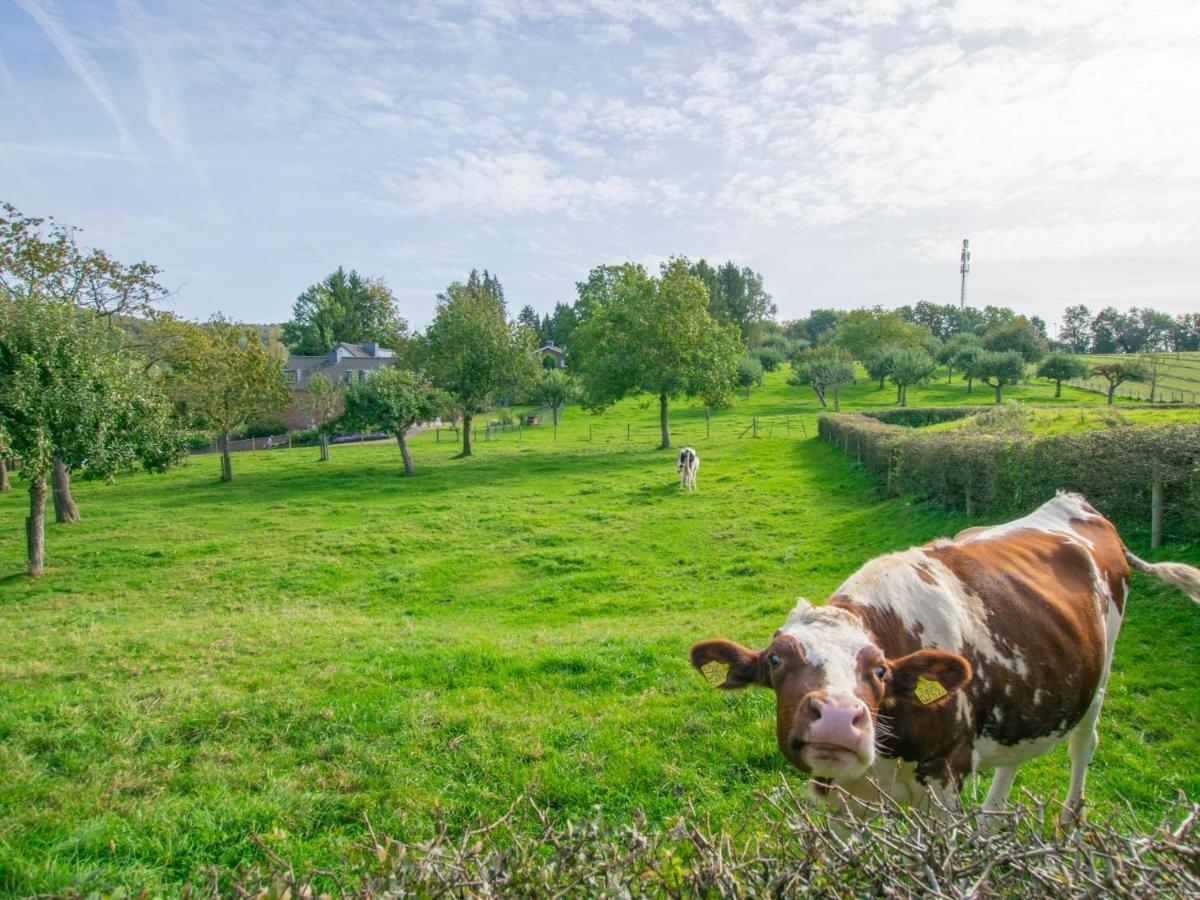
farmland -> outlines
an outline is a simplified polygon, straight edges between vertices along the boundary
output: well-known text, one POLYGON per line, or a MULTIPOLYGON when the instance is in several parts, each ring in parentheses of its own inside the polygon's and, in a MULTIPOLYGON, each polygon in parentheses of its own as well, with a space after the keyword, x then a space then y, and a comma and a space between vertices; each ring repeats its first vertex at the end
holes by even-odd
MULTIPOLYGON (((479 440, 473 459, 459 460, 445 430, 412 441, 418 475, 405 480, 394 443, 336 447, 328 464, 312 448, 238 454, 232 484, 218 483, 217 460, 205 457, 164 476, 130 475, 113 486, 81 482, 76 492, 84 522, 48 529, 47 576, 34 582, 21 575, 23 494, 0 496, 0 892, 23 894, 89 884, 175 892, 213 866, 235 868, 262 855, 251 835, 300 865, 336 866, 362 837, 367 824, 409 839, 427 833, 439 813, 455 824, 503 811, 521 793, 558 814, 626 820, 638 809, 660 824, 691 804, 720 823, 745 821, 755 812, 756 793, 784 779, 800 783, 774 748, 772 700, 765 692, 719 696, 686 666, 686 649, 695 639, 720 635, 758 646, 776 628, 797 595, 823 599, 865 559, 979 522, 934 504, 882 498, 876 481, 835 448, 815 440, 816 398, 773 373, 765 386, 706 421, 703 409, 678 404, 672 415, 676 443, 699 448, 699 492, 680 495, 670 454, 656 449, 657 409, 627 400, 600 417, 569 409, 556 433, 547 425, 479 440)), ((1136 576, 1089 785, 1089 799, 1102 811, 1127 804, 1148 821, 1179 789, 1200 796, 1200 611, 1163 585, 1136 576)), ((1068 761, 1061 749, 1023 768, 1017 787, 1058 798, 1066 789, 1068 761)), ((912 406, 988 401, 944 380, 910 389, 912 406)), ((843 410, 888 406, 895 394, 867 382, 842 391, 843 410)), ((1006 398, 1049 404, 1054 387, 1039 383, 1006 390, 1006 398)), ((1061 403, 1094 405, 1104 397, 1067 386, 1061 403)), ((1196 547, 1174 546, 1161 557, 1200 562, 1196 547)))

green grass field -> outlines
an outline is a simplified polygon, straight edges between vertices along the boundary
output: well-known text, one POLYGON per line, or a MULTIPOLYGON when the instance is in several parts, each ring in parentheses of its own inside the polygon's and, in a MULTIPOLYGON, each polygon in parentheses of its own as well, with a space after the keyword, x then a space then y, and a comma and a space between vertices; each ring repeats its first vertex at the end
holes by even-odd
MULTIPOLYGON (((801 783, 775 750, 770 693, 717 694, 687 665, 686 650, 695 639, 723 635, 758 647, 780 623, 797 595, 821 599, 871 556, 953 532, 975 521, 936 505, 882 498, 875 481, 834 448, 815 440, 816 400, 775 373, 751 398, 711 417, 680 404, 673 413, 676 443, 696 445, 702 460, 697 494, 679 494, 672 453, 655 450, 657 407, 632 400, 597 418, 571 408, 556 436, 548 425, 478 443, 475 459, 452 459, 457 447, 428 433, 412 442, 419 475, 403 479, 395 444, 335 446, 328 464, 312 448, 236 454, 233 484, 219 484, 217 458, 198 458, 166 476, 133 475, 113 486, 77 484, 82 524, 48 528, 48 575, 34 582, 23 576, 23 483, 0 506, 0 894, 121 886, 172 894, 217 866, 231 868, 264 857, 252 834, 298 865, 337 867, 373 827, 409 839, 427 833, 438 814, 456 823, 503 811, 521 793, 562 816, 602 815, 623 822, 639 809, 660 824, 690 805, 730 829, 755 821, 759 792, 784 778, 801 783), (760 416, 760 438, 738 437, 760 416)), ((1099 810, 1129 804, 1149 821, 1180 788, 1200 798, 1200 610, 1161 585, 1136 575, 1088 791, 1099 810)), ((1018 786, 1055 799, 1066 793, 1068 762, 1063 747, 1023 769, 1018 786)), ((990 390, 967 396, 958 380, 910 389, 910 405, 988 402, 990 390)), ((843 409, 889 405, 895 393, 864 382, 843 392, 843 409)), ((1052 385, 1014 388, 1011 399, 1048 403, 1052 385)), ((1098 395, 1066 388, 1062 403, 1102 403, 1098 395)), ((1161 557, 1200 562, 1196 547, 1170 547, 1161 557)))
MULTIPOLYGON (((1117 409, 1095 405, 1089 406, 1046 408, 1026 408, 1018 430, 1034 435, 1049 435, 1099 430, 1121 426, 1145 426, 1187 424, 1200 424, 1200 409, 1192 407, 1177 408, 1171 405, 1152 405, 1131 409, 1117 409)), ((926 426, 930 431, 951 431, 987 427, 973 416, 926 426)))

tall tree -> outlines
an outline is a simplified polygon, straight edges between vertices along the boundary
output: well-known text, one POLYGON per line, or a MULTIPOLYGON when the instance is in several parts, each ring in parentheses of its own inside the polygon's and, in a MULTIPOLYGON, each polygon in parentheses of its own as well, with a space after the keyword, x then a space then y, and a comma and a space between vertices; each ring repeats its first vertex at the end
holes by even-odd
POLYGON ((318 434, 320 445, 320 461, 329 461, 329 429, 338 415, 342 400, 338 387, 330 378, 318 372, 310 376, 304 390, 296 392, 295 397, 298 408, 318 434))
POLYGON ((1105 354, 1114 353, 1120 351, 1119 337, 1123 324, 1123 315, 1111 305, 1100 311, 1092 320, 1090 327, 1092 342, 1092 352, 1098 354, 1105 354))
POLYGON ((496 396, 504 392, 514 392, 531 381, 537 371, 534 348, 528 338, 528 332, 508 321, 502 286, 498 279, 487 271, 472 270, 466 282, 453 282, 439 297, 434 320, 427 330, 424 339, 428 369, 435 385, 448 395, 448 404, 463 421, 461 456, 468 457, 472 454, 471 429, 474 416, 491 408, 496 396))
POLYGON ((763 367, 757 356, 747 353, 739 358, 736 365, 736 383, 745 390, 747 401, 750 397, 750 390, 753 385, 762 385, 764 374, 763 367))
POLYGON ((1172 329, 1171 338, 1171 349, 1176 352, 1200 350, 1200 313, 1186 313, 1176 316, 1172 329))
POLYGON ((345 410, 342 416, 343 427, 349 430, 365 430, 377 428, 395 435, 404 465, 405 475, 410 476, 416 473, 407 440, 407 432, 420 422, 427 422, 438 416, 446 400, 421 373, 399 368, 389 367, 377 370, 365 382, 354 384, 347 388, 344 398, 345 410))
POLYGON ((854 358, 864 361, 871 352, 887 346, 919 348, 923 346, 923 339, 931 333, 926 327, 909 324, 898 311, 876 307, 869 309, 856 309, 846 314, 838 327, 836 341, 841 346, 850 351, 854 358))
POLYGON ((955 333, 945 343, 936 357, 939 363, 946 365, 948 372, 947 384, 952 380, 953 372, 956 367, 960 367, 959 359, 963 352, 969 349, 977 352, 982 349, 980 338, 971 331, 955 333))
POLYGON ((540 335, 542 324, 536 312, 532 306, 527 304, 519 312, 517 318, 517 324, 525 327, 529 329, 536 335, 540 335))
POLYGON ((172 374, 167 382, 169 390, 187 420, 194 427, 219 435, 222 449, 221 481, 232 481, 230 442, 234 431, 252 420, 278 411, 286 405, 290 397, 279 362, 271 358, 256 332, 217 317, 202 327, 193 325, 184 332, 171 360, 172 374))
POLYGON ((374 341, 393 349, 400 349, 407 335, 407 323, 399 314, 395 297, 382 281, 363 277, 353 270, 348 273, 341 266, 319 283, 310 286, 298 296, 293 306, 293 319, 283 326, 283 339, 297 355, 323 355, 340 342, 357 343, 374 341))
POLYGON ((776 307, 770 295, 765 291, 762 276, 747 267, 738 267, 733 261, 728 261, 715 269, 702 259, 690 266, 692 273, 704 283, 709 293, 709 314, 721 325, 736 324, 743 341, 747 346, 754 346, 761 335, 764 323, 773 319, 776 313, 776 307))
POLYGON ((840 411, 839 393, 841 385, 853 383, 855 374, 853 361, 848 352, 842 349, 825 346, 805 350, 798 354, 793 364, 792 374, 789 378, 789 384, 810 386, 814 391, 822 407, 827 407, 827 394, 832 391, 835 412, 840 411))
POLYGON ((572 367, 583 383, 585 406, 600 410, 630 394, 642 391, 658 397, 662 448, 670 449, 669 402, 681 396, 703 397, 710 406, 727 403, 735 380, 737 360, 741 354, 740 337, 736 325, 721 326, 708 314, 708 293, 702 281, 690 273, 687 259, 674 258, 663 265, 659 278, 652 277, 639 265, 629 263, 605 270, 605 296, 577 329, 572 352, 572 367))
POLYGON ((0 493, 5 493, 11 491, 11 487, 7 464, 7 457, 10 452, 2 424, 0 424, 0 493))
POLYGON ((22 460, 21 475, 30 481, 30 513, 25 525, 29 575, 40 575, 44 568, 46 483, 56 464, 83 469, 89 477, 105 478, 138 465, 159 470, 182 457, 183 439, 166 398, 138 360, 119 344, 119 333, 96 315, 82 312, 70 304, 46 298, 36 293, 0 301, 0 426, 13 453, 22 460))
POLYGON ((1087 306, 1081 304, 1066 307, 1058 336, 1058 340, 1068 352, 1079 354, 1084 354, 1091 351, 1093 342, 1092 333, 1092 315, 1087 306))
POLYGON ((1040 364, 1036 372, 1037 376, 1055 381, 1055 398, 1061 397, 1061 386, 1064 381, 1084 377, 1088 372, 1088 365, 1080 358, 1071 354, 1059 353, 1050 353, 1040 364))

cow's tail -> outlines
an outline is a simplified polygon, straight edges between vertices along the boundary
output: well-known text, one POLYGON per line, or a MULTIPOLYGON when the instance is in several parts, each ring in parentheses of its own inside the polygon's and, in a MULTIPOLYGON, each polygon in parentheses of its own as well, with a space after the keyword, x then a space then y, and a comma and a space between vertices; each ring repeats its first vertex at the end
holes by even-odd
POLYGON ((1146 562, 1125 549, 1125 555, 1127 560, 1134 569, 1162 580, 1180 589, 1195 602, 1200 604, 1200 569, 1184 564, 1167 562, 1154 564, 1146 562))

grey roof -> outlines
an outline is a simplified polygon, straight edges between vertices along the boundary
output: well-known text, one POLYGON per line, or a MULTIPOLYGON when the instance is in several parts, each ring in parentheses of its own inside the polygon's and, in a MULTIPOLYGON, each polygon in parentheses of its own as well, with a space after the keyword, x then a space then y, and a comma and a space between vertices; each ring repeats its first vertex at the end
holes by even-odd
POLYGON ((318 372, 336 382, 357 379, 357 373, 372 371, 382 366, 393 365, 396 361, 394 351, 380 347, 376 343, 352 344, 343 342, 338 344, 327 354, 320 356, 293 355, 288 358, 284 365, 285 372, 295 373, 295 380, 288 382, 297 388, 304 388, 310 377, 318 372))

